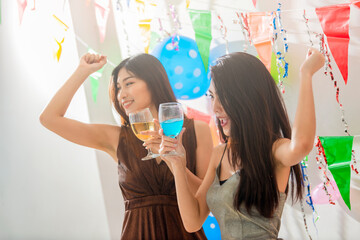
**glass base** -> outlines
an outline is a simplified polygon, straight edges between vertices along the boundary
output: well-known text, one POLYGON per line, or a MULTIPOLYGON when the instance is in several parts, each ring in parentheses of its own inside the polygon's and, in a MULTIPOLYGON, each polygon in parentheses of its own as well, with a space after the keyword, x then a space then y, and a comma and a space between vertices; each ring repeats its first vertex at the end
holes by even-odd
POLYGON ((142 158, 141 160, 146 161, 144 160, 149 160, 154 159, 160 156, 160 154, 148 154, 148 155, 142 158))
POLYGON ((184 155, 185 154, 181 154, 179 153, 174 150, 171 151, 167 153, 161 155, 165 157, 168 156, 179 156, 183 157, 184 155))

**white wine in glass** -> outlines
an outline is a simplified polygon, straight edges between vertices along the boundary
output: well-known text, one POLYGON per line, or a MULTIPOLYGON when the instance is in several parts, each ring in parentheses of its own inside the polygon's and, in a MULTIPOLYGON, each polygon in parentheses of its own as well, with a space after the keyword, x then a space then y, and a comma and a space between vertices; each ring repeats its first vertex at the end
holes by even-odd
MULTIPOLYGON (((152 137, 148 135, 141 134, 142 131, 155 131, 155 125, 153 121, 153 117, 148 107, 143 110, 129 114, 129 119, 131 126, 132 129, 137 138, 143 141, 147 140, 152 137)), ((153 159, 161 155, 159 154, 154 154, 149 147, 148 151, 148 155, 141 159, 142 160, 148 160, 153 159)))

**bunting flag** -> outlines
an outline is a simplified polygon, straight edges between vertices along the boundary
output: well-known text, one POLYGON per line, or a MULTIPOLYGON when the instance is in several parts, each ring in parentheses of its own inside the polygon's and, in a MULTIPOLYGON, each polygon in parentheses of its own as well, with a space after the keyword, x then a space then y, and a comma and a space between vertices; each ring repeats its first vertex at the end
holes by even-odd
POLYGON ((151 23, 152 19, 142 19, 144 20, 140 20, 138 25, 139 25, 141 31, 142 41, 144 44, 144 49, 145 53, 148 53, 149 51, 150 43, 151 33, 150 31, 151 27, 151 23))
POLYGON ((186 8, 189 8, 190 2, 190 0, 186 0, 186 8))
POLYGON ((21 25, 22 21, 22 20, 24 12, 27 6, 27 0, 17 0, 18 5, 19 19, 21 25))
POLYGON ((110 1, 108 0, 95 0, 94 2, 95 10, 95 14, 98 27, 100 35, 100 42, 103 42, 105 38, 106 32, 106 26, 108 17, 110 10, 110 1))
MULTIPOLYGON (((89 76, 91 85, 91 89, 93 101, 96 102, 97 100, 98 91, 99 87, 99 82, 102 76, 102 75, 104 68, 103 66, 102 68, 97 71, 93 73, 89 76)), ((88 49, 88 53, 95 54, 100 54, 98 53, 92 49, 88 49)))
POLYGON ((254 6, 256 9, 256 5, 257 1, 256 0, 252 0, 254 6))
POLYGON ((149 50, 147 51, 151 52, 153 49, 161 39, 161 37, 158 33, 154 32, 151 32, 150 37, 150 39, 149 50))
POLYGON ((351 211, 350 196, 350 190, 351 170, 350 165, 352 154, 353 141, 354 137, 352 136, 344 136, 340 137, 319 137, 323 148, 327 163, 329 169, 336 183, 342 197, 345 203, 351 211))
POLYGON ((195 38, 204 66, 207 72, 208 66, 209 56, 211 40, 212 40, 211 25, 211 11, 202 10, 198 10, 188 9, 193 28, 195 32, 195 38))
POLYGON ((360 9, 360 1, 356 0, 351 0, 351 1, 354 5, 355 6, 360 9))
POLYGON ((56 32, 54 32, 55 37, 54 38, 54 39, 56 43, 55 48, 53 52, 54 58, 58 60, 56 61, 59 61, 61 56, 62 50, 62 43, 64 42, 65 38, 65 33, 69 28, 64 22, 60 20, 57 16, 53 15, 53 19, 55 20, 55 24, 54 28, 56 32))
POLYGON ((248 15, 248 22, 250 33, 250 38, 256 49, 260 59, 264 64, 270 73, 271 69, 272 45, 271 46, 272 33, 272 29, 270 26, 272 19, 271 14, 266 12, 249 12, 248 15))
POLYGON ((187 111, 186 112, 186 116, 189 118, 194 118, 192 119, 197 120, 205 122, 208 124, 210 124, 211 116, 195 109, 188 107, 186 107, 187 111))
POLYGON ((348 77, 348 56, 349 34, 349 26, 350 8, 349 4, 345 4, 341 5, 336 5, 316 8, 316 13, 318 17, 322 27, 323 31, 327 38, 328 45, 336 63, 341 73, 346 85, 348 77))

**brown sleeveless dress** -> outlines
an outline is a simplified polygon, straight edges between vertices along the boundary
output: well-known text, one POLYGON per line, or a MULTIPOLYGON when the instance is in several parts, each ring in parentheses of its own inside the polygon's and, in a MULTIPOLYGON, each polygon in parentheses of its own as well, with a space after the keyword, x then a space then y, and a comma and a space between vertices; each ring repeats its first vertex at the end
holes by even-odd
MULTIPOLYGON (((151 239, 158 240, 167 239, 172 240, 202 239, 206 239, 203 229, 195 233, 188 233, 184 228, 177 205, 175 184, 173 175, 167 166, 165 162, 157 163, 155 159, 144 161, 140 159, 147 155, 147 151, 142 145, 142 141, 138 140, 129 127, 122 126, 120 134, 119 143, 117 151, 118 162, 119 184, 125 203, 125 214, 122 232, 121 239, 126 240, 142 240, 151 239)), ((184 124, 186 130, 183 136, 183 143, 186 150, 187 158, 187 167, 191 172, 196 173, 196 138, 193 120, 185 119, 184 124)))

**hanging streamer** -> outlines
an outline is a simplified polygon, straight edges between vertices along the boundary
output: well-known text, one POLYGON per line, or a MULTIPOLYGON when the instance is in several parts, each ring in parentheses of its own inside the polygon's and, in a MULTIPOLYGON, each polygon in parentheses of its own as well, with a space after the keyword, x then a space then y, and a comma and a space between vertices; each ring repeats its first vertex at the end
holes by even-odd
POLYGON ((139 25, 141 31, 142 41, 144 44, 144 49, 145 53, 147 53, 149 52, 150 40, 151 35, 150 33, 151 23, 152 19, 142 19, 144 20, 140 20, 138 25, 139 25))
POLYGON ((285 88, 283 83, 284 79, 288 77, 288 63, 285 59, 285 53, 288 52, 288 44, 286 30, 283 28, 281 18, 281 4, 282 3, 278 2, 278 7, 276 12, 272 12, 273 18, 272 24, 274 29, 273 32, 272 44, 273 44, 276 55, 276 63, 278 74, 278 84, 279 88, 282 93, 285 93, 285 88), (278 31, 280 31, 280 35, 281 35, 284 47, 283 54, 282 52, 278 50, 278 31), (281 69, 284 69, 283 74, 280 73, 282 73, 281 69))
POLYGON ((327 175, 327 165, 326 158, 322 144, 318 136, 316 145, 317 151, 316 156, 317 154, 316 159, 319 170, 322 170, 323 176, 323 189, 328 197, 329 201, 330 204, 335 205, 335 203, 333 200, 332 196, 329 192, 327 188, 330 184, 330 180, 328 176, 327 175))
MULTIPOLYGON (((317 233, 318 231, 316 225, 316 223, 319 218, 319 216, 314 206, 311 194, 311 188, 310 181, 308 177, 307 169, 308 165, 308 156, 306 156, 301 162, 300 166, 301 166, 302 175, 303 179, 303 183, 305 184, 306 191, 306 195, 305 200, 312 210, 312 216, 313 224, 316 230, 317 233)), ((308 235, 311 240, 311 237, 308 231, 308 229, 307 231, 308 235)), ((306 222, 306 219, 304 219, 305 225, 307 229, 306 222)), ((303 214, 305 215, 305 213, 303 210, 303 214)))
POLYGON ((129 43, 129 39, 128 35, 129 35, 127 31, 127 27, 126 23, 124 19, 125 13, 123 6, 120 0, 117 0, 117 10, 119 10, 121 14, 120 15, 121 19, 121 23, 123 31, 123 35, 125 39, 125 41, 127 57, 131 56, 131 52, 129 43))
POLYGON ((246 13, 242 13, 236 12, 237 18, 238 18, 236 22, 234 23, 238 23, 240 24, 242 33, 245 41, 243 47, 243 52, 247 52, 248 45, 247 43, 248 41, 250 45, 252 44, 251 41, 249 28, 248 21, 248 16, 246 13))
POLYGON ((220 30, 222 37, 225 42, 226 54, 229 54, 229 49, 227 37, 227 29, 221 17, 217 13, 217 17, 220 22, 220 30))
POLYGON ((175 50, 175 51, 179 51, 179 42, 180 38, 179 35, 179 31, 181 28, 181 24, 180 24, 176 9, 174 5, 172 4, 170 4, 169 7, 171 17, 173 25, 172 38, 172 45, 175 50))
POLYGON ((339 106, 341 113, 341 119, 343 123, 345 128, 344 130, 345 134, 349 136, 350 134, 348 128, 349 127, 346 120, 345 119, 345 114, 342 103, 340 102, 339 98, 339 94, 340 90, 332 72, 332 68, 331 63, 330 56, 327 45, 325 42, 323 34, 318 34, 315 36, 319 37, 320 51, 325 57, 325 75, 329 75, 334 84, 334 88, 336 89, 336 100, 339 105, 339 106))

